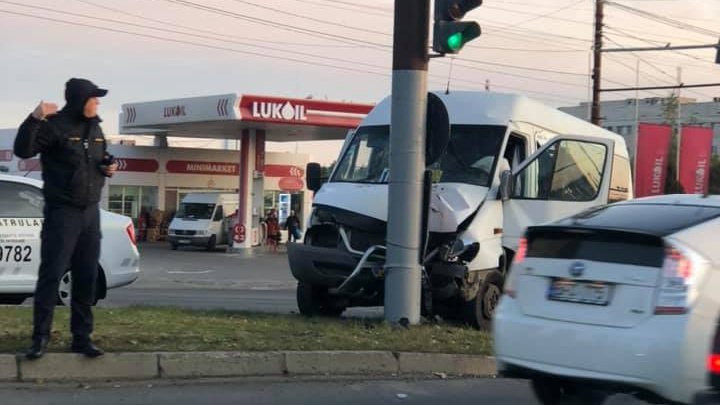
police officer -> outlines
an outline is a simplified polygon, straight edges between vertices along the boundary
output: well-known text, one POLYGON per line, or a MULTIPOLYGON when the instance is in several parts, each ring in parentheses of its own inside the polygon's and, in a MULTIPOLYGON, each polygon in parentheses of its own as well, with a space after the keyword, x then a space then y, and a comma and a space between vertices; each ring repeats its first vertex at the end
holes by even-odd
POLYGON ((14 145, 14 152, 18 157, 26 159, 40 154, 45 202, 42 232, 41 261, 35 293, 34 304, 32 345, 26 353, 27 359, 37 359, 44 355, 49 339, 59 283, 64 273, 70 268, 72 277, 71 312, 72 351, 92 358, 105 354, 89 339, 94 327, 91 307, 95 301, 101 233, 98 204, 106 177, 112 176, 117 168, 106 148, 106 143, 97 114, 98 98, 106 95, 107 91, 84 79, 71 78, 66 84, 65 96, 66 104, 60 112, 55 104, 42 102, 20 126, 14 145))

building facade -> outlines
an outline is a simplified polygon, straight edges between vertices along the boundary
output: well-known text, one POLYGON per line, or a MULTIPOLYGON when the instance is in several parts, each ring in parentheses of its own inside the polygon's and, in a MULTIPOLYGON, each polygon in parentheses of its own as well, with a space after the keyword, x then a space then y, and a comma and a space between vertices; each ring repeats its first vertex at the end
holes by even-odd
MULTIPOLYGON (((182 199, 191 192, 215 192, 238 193, 239 183, 239 152, 235 150, 201 149, 110 144, 107 149, 116 159, 120 169, 115 176, 107 180, 100 208, 132 218, 137 227, 141 215, 159 210, 169 218, 176 212, 182 199)), ((309 155, 271 152, 265 152, 264 158, 265 164, 264 171, 253 173, 254 190, 263 190, 261 195, 252 194, 252 226, 248 231, 251 245, 259 244, 258 225, 269 209, 277 209, 281 222, 288 216, 290 210, 294 210, 303 221, 309 213, 312 201, 304 182, 305 167, 309 160, 309 155)), ((41 166, 38 158, 22 160, 12 154, 12 145, 16 130, 0 130, 0 164, 8 174, 41 179, 41 166)))

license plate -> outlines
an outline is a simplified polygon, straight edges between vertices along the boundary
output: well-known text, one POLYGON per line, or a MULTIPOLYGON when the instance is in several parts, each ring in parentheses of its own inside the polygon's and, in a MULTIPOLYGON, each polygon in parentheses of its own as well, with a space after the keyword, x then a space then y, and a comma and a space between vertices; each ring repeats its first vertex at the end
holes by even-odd
POLYGON ((598 282, 578 281, 562 279, 554 279, 551 284, 548 294, 548 300, 571 302, 585 304, 606 306, 609 302, 610 290, 610 286, 604 283, 598 282))
POLYGON ((183 244, 190 244, 191 242, 192 241, 185 239, 181 239, 183 240, 179 240, 178 243, 183 244))

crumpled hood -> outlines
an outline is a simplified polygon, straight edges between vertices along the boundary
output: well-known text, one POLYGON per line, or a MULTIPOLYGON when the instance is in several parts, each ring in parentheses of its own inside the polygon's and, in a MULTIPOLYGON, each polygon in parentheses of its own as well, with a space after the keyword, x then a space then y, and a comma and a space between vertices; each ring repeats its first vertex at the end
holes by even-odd
MULTIPOLYGON (((487 195, 488 191, 487 187, 456 183, 442 183, 433 185, 430 209, 429 227, 431 232, 456 232, 459 225, 475 212, 487 195)), ((313 203, 319 205, 329 206, 353 212, 387 222, 388 204, 388 184, 368 184, 332 182, 324 184, 315 196, 313 203)))

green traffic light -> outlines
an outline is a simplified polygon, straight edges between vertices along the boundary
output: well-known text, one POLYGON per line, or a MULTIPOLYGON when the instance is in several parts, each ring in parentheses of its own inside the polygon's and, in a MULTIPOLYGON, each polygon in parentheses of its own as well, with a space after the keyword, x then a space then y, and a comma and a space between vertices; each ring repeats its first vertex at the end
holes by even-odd
POLYGON ((463 34, 462 32, 458 32, 448 37, 447 42, 448 47, 453 51, 457 51, 462 48, 463 44, 463 34))

